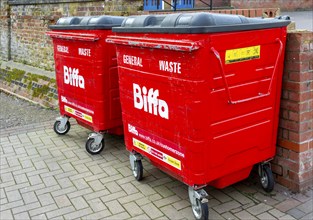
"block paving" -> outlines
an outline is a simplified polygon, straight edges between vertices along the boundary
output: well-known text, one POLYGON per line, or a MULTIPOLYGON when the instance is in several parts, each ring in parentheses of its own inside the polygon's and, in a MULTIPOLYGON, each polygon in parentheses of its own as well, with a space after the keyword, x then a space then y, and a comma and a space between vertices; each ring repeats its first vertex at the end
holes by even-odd
MULTIPOLYGON (((125 148, 122 137, 105 135, 105 148, 100 155, 89 155, 85 150, 85 142, 90 131, 72 122, 72 128, 66 136, 59 136, 55 134, 52 128, 54 121, 40 122, 33 124, 0 130, 0 219, 94 219, 194 219, 188 197, 187 186, 162 172, 150 164, 147 160, 143 160, 144 170, 144 179, 140 182, 135 180, 130 169, 129 155, 125 148)), ((309 188, 306 192, 295 194, 290 192, 285 188, 276 184, 273 193, 267 194, 262 190, 256 175, 252 174, 247 180, 233 185, 222 190, 207 187, 206 190, 209 194, 209 207, 210 219, 284 219, 289 220, 296 219, 309 220, 313 219, 313 190, 309 188)))

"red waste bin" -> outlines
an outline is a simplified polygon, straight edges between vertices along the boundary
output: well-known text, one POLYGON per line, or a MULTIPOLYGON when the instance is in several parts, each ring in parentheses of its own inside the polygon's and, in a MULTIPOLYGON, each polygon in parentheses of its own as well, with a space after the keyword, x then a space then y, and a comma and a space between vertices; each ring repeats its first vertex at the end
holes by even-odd
POLYGON ((126 148, 131 152, 130 159, 133 172, 137 180, 142 179, 143 171, 141 160, 144 155, 156 166, 189 186, 189 195, 194 215, 198 219, 208 219, 208 206, 205 199, 206 193, 202 188, 208 185, 221 188, 247 178, 254 164, 260 164, 260 174, 263 188, 267 191, 272 191, 274 184, 273 176, 268 161, 274 157, 277 131, 285 43, 286 39, 286 26, 291 22, 286 19, 252 19, 241 16, 204 13, 149 15, 126 18, 121 27, 113 28, 117 35, 108 37, 106 41, 117 45, 117 56, 119 71, 119 81, 126 148))
POLYGON ((100 16, 96 17, 70 17, 60 18, 56 24, 49 27, 52 31, 46 32, 53 40, 56 77, 58 89, 59 104, 61 117, 57 118, 54 126, 54 130, 57 134, 64 135, 70 130, 70 124, 68 119, 72 117, 81 125, 95 132, 90 134, 86 143, 86 149, 89 153, 94 154, 100 153, 104 147, 103 132, 109 132, 115 134, 122 134, 122 120, 120 103, 119 98, 119 90, 115 46, 105 42, 106 37, 112 34, 112 27, 121 25, 124 17, 106 16, 100 16))

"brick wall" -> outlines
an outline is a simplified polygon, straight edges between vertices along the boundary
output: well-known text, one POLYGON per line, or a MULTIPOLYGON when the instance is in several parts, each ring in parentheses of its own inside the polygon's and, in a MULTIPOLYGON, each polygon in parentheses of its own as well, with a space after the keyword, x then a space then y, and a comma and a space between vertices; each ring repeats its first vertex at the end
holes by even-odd
POLYGON ((307 10, 312 10, 313 6, 313 1, 311 0, 231 0, 231 6, 235 8, 235 9, 256 8, 279 8, 283 11, 307 10))
POLYGON ((6 0, 1 0, 0 3, 0 58, 3 59, 8 60, 9 58, 8 50, 9 40, 8 34, 9 32, 9 27, 8 27, 10 19, 8 19, 9 15, 9 8, 6 0))
MULTIPOLYGON (((232 0, 213 0, 212 3, 213 7, 230 7, 231 1, 232 0)), ((210 3, 210 0, 205 0, 199 1, 201 0, 195 0, 195 8, 205 7, 209 7, 207 5, 202 2, 204 2, 208 4, 210 3)))
POLYGON ((52 41, 45 33, 48 29, 48 25, 53 24, 61 17, 68 16, 112 15, 126 15, 137 14, 142 4, 142 0, 104 0, 100 1, 96 0, 49 0, 47 4, 47 0, 1 0, 0 3, 0 60, 0 88, 20 95, 50 107, 57 107, 57 95, 54 72, 54 65, 52 41))
POLYGON ((269 17, 271 18, 280 15, 280 9, 278 8, 259 8, 255 9, 254 8, 250 9, 228 9, 214 10, 211 12, 216 13, 222 13, 227 14, 242 15, 248 17, 269 17))
POLYGON ((50 0, 48 4, 43 0, 32 0, 28 1, 14 0, 9 0, 9 6, 5 2, 7 1, 1 1, 4 7, 1 7, 1 60, 8 60, 8 51, 4 48, 8 48, 8 40, 11 39, 10 52, 11 56, 10 57, 13 61, 44 69, 50 71, 54 69, 53 53, 51 45, 51 39, 44 34, 48 29, 48 25, 53 24, 61 17, 68 16, 112 15, 123 15, 136 14, 142 4, 142 0, 117 0, 95 1, 69 0, 65 1, 61 0, 50 0), (10 13, 11 30, 8 30, 7 23, 7 13, 10 13), (9 31, 10 33, 10 39, 6 36, 9 31))
POLYGON ((8 62, 0 60, 0 89, 12 93, 16 94, 20 96, 34 101, 44 106, 54 108, 58 108, 58 102, 57 87, 55 77, 55 73, 51 71, 46 71, 38 68, 32 67, 22 64, 11 61, 8 62))
MULTIPOLYGON (((275 17, 279 15, 280 15, 280 9, 278 8, 268 8, 248 9, 215 9, 211 11, 207 10, 209 9, 203 9, 202 11, 200 7, 199 9, 193 10, 189 10, 187 11, 188 13, 193 12, 205 12, 218 13, 227 14, 242 15, 248 17, 275 17)), ((150 11, 147 13, 152 14, 163 14, 178 13, 182 13, 182 11, 180 10, 175 11, 169 10, 165 11, 150 11)))
POLYGON ((282 184, 295 191, 301 191, 312 185, 313 181, 313 32, 289 31, 287 39, 286 52, 282 95, 280 117, 279 133, 278 138, 277 155, 273 163, 273 169, 277 176, 277 182, 282 184))

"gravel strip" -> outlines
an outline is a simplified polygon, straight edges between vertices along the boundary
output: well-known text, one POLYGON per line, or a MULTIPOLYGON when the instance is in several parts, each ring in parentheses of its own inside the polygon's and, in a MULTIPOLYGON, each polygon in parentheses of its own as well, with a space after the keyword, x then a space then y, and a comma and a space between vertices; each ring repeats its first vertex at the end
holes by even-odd
POLYGON ((0 129, 4 129, 13 127, 26 125, 41 122, 54 120, 60 113, 56 110, 48 109, 27 101, 5 93, 2 91, 0 91, 0 129))

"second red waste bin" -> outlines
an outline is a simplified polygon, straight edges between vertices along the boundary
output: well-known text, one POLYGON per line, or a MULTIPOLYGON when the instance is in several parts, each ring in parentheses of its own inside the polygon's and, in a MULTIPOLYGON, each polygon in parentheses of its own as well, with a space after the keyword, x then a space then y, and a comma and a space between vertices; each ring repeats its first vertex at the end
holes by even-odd
POLYGON ((156 166, 189 186, 189 196, 196 219, 208 219, 207 193, 202 188, 208 185, 222 188, 248 177, 253 166, 259 164, 261 184, 266 191, 271 191, 275 183, 268 161, 274 157, 277 131, 283 64, 286 36, 286 26, 291 22, 283 19, 254 19, 241 16, 204 13, 153 15, 127 17, 121 27, 113 28, 116 36, 107 37, 107 42, 116 44, 119 70, 119 80, 126 147, 131 152, 130 159, 134 176, 138 181, 143 177, 142 156, 146 157, 156 166))
POLYGON ((90 134, 86 143, 86 149, 89 153, 94 154, 100 153, 104 146, 103 132, 108 132, 116 134, 122 134, 122 127, 121 110, 119 98, 119 92, 117 68, 116 54, 114 45, 106 43, 106 37, 112 33, 112 27, 120 26, 125 17, 107 16, 99 16, 95 17, 70 17, 60 18, 56 25, 49 26, 52 31, 46 32, 53 40, 56 77, 58 89, 60 111, 61 117, 58 117, 54 125, 54 130, 58 135, 66 134, 70 128, 69 118, 74 118, 81 125, 94 131, 94 133, 90 134))

